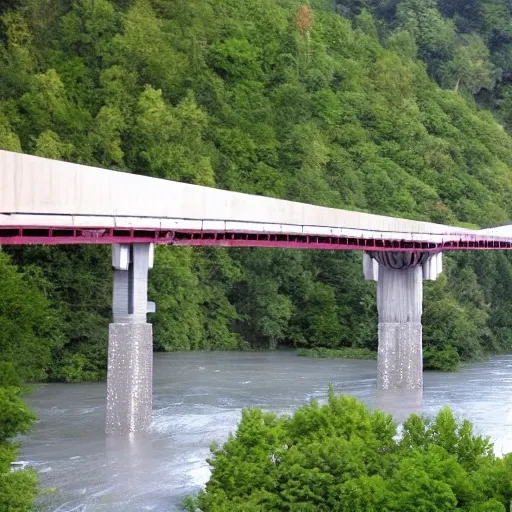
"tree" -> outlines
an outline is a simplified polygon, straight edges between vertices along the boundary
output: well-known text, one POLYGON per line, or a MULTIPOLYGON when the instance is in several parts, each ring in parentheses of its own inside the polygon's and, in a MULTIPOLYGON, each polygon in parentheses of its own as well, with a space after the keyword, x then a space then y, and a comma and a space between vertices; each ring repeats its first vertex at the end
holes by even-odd
POLYGON ((60 19, 61 42, 65 47, 72 48, 76 54, 92 60, 93 64, 101 67, 102 63, 101 59, 108 51, 112 37, 120 31, 120 17, 111 1, 105 0, 75 0, 71 11, 60 19))
POLYGON ((496 69, 491 61, 489 51, 480 37, 475 34, 461 35, 461 41, 454 53, 453 59, 442 66, 443 70, 441 79, 443 84, 457 91, 459 87, 474 95, 484 88, 491 90, 499 77, 499 73, 496 69))
POLYGON ((420 53, 420 56, 430 64, 439 59, 443 60, 450 57, 456 34, 454 24, 449 20, 444 19, 439 12, 437 8, 437 2, 434 0, 404 0, 398 4, 396 19, 399 28, 407 30, 413 34, 420 53))
POLYGON ((151 276, 148 294, 157 306, 156 312, 152 317, 154 332, 155 348, 168 351, 207 348, 202 327, 204 320, 202 306, 203 297, 197 275, 193 272, 194 258, 191 248, 177 248, 159 247, 156 252, 155 265, 151 276))
POLYGON ((278 272, 269 273, 269 269, 276 269, 275 260, 278 256, 275 251, 267 250, 259 251, 249 250, 247 253, 237 250, 239 260, 243 265, 245 269, 243 280, 234 287, 231 295, 238 308, 239 318, 237 322, 238 328, 244 339, 248 341, 253 346, 262 346, 266 348, 275 349, 279 343, 284 341, 289 337, 290 321, 295 308, 289 295, 283 293, 282 284, 282 275, 278 272))
POLYGON ((384 510, 389 511, 488 510, 504 511, 512 496, 510 456, 500 460, 494 456, 489 440, 474 434, 470 422, 456 420, 449 408, 442 409, 433 420, 412 415, 405 421, 400 436, 391 417, 380 411, 371 412, 353 397, 335 396, 331 387, 327 404, 322 406, 315 401, 299 409, 290 417, 281 417, 255 409, 245 410, 236 431, 222 447, 212 444, 212 456, 208 461, 213 470, 205 490, 188 500, 189 510, 197 506, 204 512, 216 512, 232 510, 311 510, 326 511, 384 510))
POLYGON ((52 308, 52 304, 41 288, 49 285, 36 267, 26 268, 24 273, 18 272, 4 252, 0 252, 0 356, 2 361, 12 363, 21 378, 28 380, 43 380, 47 377, 52 365, 52 352, 62 345, 60 325, 56 312, 52 308))
POLYGON ((172 37, 168 30, 171 26, 165 23, 163 19, 157 16, 148 0, 136 0, 123 16, 122 31, 109 39, 104 52, 104 61, 107 66, 117 65, 136 73, 140 78, 143 85, 150 85, 173 97, 177 97, 187 72, 187 60, 180 50, 172 43, 172 37))
POLYGON ((204 150, 202 142, 202 135, 206 125, 206 115, 197 105, 192 93, 186 96, 175 109, 166 103, 161 90, 156 90, 149 86, 141 93, 137 106, 135 124, 131 134, 132 139, 128 158, 134 169, 157 177, 184 181, 197 184, 214 185, 214 177, 210 161, 204 150))
POLYGON ((3 40, 0 46, 0 74, 1 80, 0 93, 3 100, 18 97, 26 91, 29 85, 31 77, 35 70, 35 63, 33 55, 32 36, 27 20, 19 12, 13 11, 3 14, 0 19, 3 26, 3 40))
POLYGON ((2 420, 0 427, 0 511, 12 511, 29 512, 32 508, 34 499, 37 494, 37 487, 38 479, 33 469, 11 472, 10 463, 16 461, 18 451, 17 446, 10 440, 17 435, 27 433, 36 418, 30 411, 21 398, 21 382, 14 368, 10 363, 0 362, 0 416, 2 420))

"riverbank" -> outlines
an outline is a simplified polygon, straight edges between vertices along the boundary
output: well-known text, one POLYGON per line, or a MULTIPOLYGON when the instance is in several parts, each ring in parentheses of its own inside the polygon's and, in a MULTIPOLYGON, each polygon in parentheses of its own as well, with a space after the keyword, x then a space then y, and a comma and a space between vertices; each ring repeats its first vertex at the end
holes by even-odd
MULTIPOLYGON (((424 370, 448 372, 459 371, 461 367, 462 362, 456 350, 452 347, 448 347, 442 350, 434 350, 427 347, 423 353, 423 366, 424 370)), ((377 352, 364 348, 343 347, 336 349, 319 347, 310 349, 300 348, 295 351, 298 356, 318 358, 333 358, 350 359, 373 360, 377 360, 377 352)), ((478 362, 476 360, 468 362, 478 362)))
POLYGON ((366 348, 362 348, 344 347, 336 349, 332 349, 321 347, 308 349, 304 348, 300 348, 295 351, 298 356, 320 358, 335 358, 352 359, 375 360, 377 359, 377 353, 366 348))

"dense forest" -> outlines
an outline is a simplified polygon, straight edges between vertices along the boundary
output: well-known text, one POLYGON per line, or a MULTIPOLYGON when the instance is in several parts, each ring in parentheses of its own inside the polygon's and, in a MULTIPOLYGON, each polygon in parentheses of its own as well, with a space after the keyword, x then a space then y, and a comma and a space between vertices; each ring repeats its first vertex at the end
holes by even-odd
MULTIPOLYGON (((505 1, 440 2, 432 0, 350 0, 335 3, 323 0, 11 0, 0 4, 0 148, 147 175, 348 209, 454 224, 485 227, 510 222, 512 211, 512 138, 507 131, 512 118, 512 68, 507 55, 512 52, 512 8, 505 1)), ((224 349, 253 349, 278 347, 376 348, 376 284, 363 281, 360 253, 240 249, 158 247, 150 281, 150 298, 158 304, 153 316, 155 350, 224 349)), ((85 380, 105 377, 107 326, 110 320, 111 273, 108 247, 4 247, 0 260, 0 359, 13 363, 23 380, 85 380)), ((440 368, 512 348, 512 258, 506 254, 465 253, 446 257, 446 274, 425 286, 424 329, 426 367, 440 368)))

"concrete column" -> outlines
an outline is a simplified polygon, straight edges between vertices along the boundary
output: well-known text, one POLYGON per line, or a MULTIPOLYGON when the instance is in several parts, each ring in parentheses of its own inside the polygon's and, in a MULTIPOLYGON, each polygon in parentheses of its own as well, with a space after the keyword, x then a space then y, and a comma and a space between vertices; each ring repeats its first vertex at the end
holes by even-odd
POLYGON ((129 300, 129 270, 120 270, 113 268, 113 302, 112 306, 113 312, 113 319, 114 323, 129 323, 129 318, 128 306, 129 300))
MULTIPOLYGON (((423 291, 423 279, 435 280, 442 269, 442 253, 373 252, 364 255, 363 268, 366 279, 377 281, 378 333, 378 363, 377 390, 386 392, 401 391, 417 391, 421 394, 423 383, 422 344, 422 326, 421 322, 423 291)), ((415 393, 413 401, 421 400, 421 396, 415 393)))
POLYGON ((152 326, 146 322, 146 315, 148 310, 147 291, 148 270, 152 264, 152 247, 148 244, 117 244, 112 246, 113 284, 113 311, 114 321, 109 327, 106 434, 122 434, 144 430, 151 422, 152 402, 152 367, 153 359, 152 326))
POLYGON ((378 389, 422 389, 422 325, 421 323, 423 286, 421 266, 413 266, 403 270, 394 269, 381 265, 379 271, 377 290, 378 322, 378 376, 377 385, 378 389))

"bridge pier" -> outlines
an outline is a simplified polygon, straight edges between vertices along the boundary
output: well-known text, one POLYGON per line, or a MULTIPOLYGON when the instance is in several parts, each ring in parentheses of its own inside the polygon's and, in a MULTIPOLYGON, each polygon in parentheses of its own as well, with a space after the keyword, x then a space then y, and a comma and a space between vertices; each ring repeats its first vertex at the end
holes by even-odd
POLYGON ((377 390, 380 395, 398 391, 405 396, 409 391, 413 401, 421 400, 421 393, 423 386, 422 329, 421 321, 423 294, 423 279, 435 280, 442 270, 442 253, 374 252, 364 254, 363 268, 366 279, 377 281, 378 339, 377 390))
POLYGON ((138 244, 116 244, 112 245, 113 287, 113 321, 109 328, 106 429, 106 434, 124 434, 143 430, 150 424, 152 409, 152 374, 153 356, 152 325, 148 323, 146 317, 148 310, 147 292, 148 284, 148 270, 152 267, 153 245, 145 243, 138 244))

